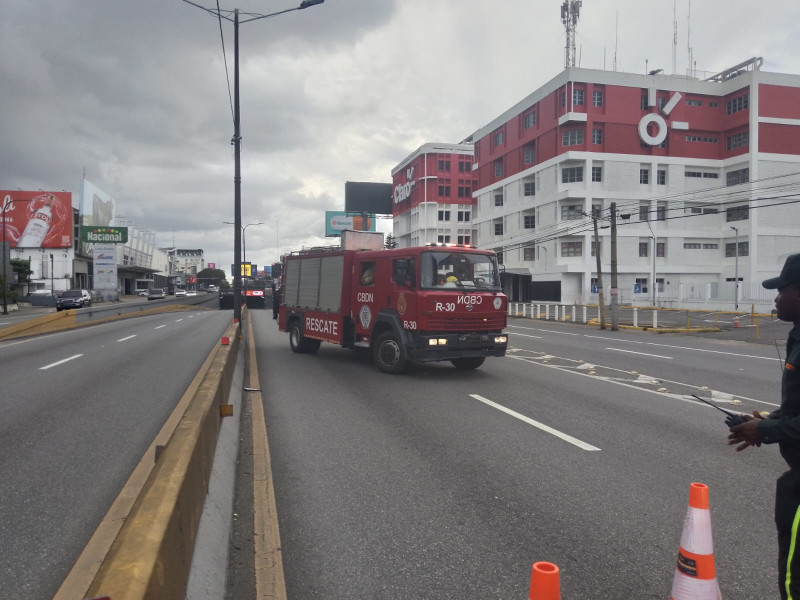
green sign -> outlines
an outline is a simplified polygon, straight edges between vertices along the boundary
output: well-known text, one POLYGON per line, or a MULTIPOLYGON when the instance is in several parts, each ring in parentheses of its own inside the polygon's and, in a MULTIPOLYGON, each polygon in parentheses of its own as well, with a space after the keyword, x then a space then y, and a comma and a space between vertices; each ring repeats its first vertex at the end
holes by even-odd
POLYGON ((87 243, 122 244, 127 243, 128 239, 128 227, 91 226, 80 226, 80 241, 87 243))

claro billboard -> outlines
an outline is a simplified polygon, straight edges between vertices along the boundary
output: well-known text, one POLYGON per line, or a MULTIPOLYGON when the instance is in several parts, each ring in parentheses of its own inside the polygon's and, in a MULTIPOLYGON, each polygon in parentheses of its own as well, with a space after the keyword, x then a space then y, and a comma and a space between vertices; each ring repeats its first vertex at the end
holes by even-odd
MULTIPOLYGON (((5 229, 5 239, 10 242, 10 248, 70 248, 72 244, 72 204, 70 192, 56 192, 0 190, 5 229)), ((0 229, 4 226, 0 219, 0 229)))

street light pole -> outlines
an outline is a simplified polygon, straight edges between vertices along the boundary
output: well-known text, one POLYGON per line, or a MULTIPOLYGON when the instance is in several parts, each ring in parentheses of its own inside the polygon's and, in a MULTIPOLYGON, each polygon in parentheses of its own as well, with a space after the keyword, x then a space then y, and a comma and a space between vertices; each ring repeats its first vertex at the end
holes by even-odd
MULTIPOLYGON (((235 231, 234 238, 234 319, 239 322, 241 318, 241 292, 242 288, 241 275, 241 170, 240 152, 241 144, 240 119, 239 80, 239 9, 235 9, 233 19, 218 9, 211 9, 201 6, 190 0, 183 0, 187 3, 202 9, 218 19, 225 19, 234 23, 234 134, 232 140, 235 153, 235 164, 234 185, 235 189, 234 208, 235 231)), ((299 6, 268 14, 252 16, 240 22, 242 23, 272 17, 292 11, 305 9, 322 3, 326 0, 303 0, 299 6)))
MULTIPOLYGON (((242 233, 242 263, 247 263, 246 258, 246 237, 245 232, 246 228, 252 225, 259 225, 266 224, 263 222, 258 222, 256 223, 249 223, 245 225, 240 225, 242 233)), ((235 222, 229 222, 225 221, 222 223, 226 224, 235 225, 235 222)))
POLYGON ((739 254, 738 243, 738 228, 731 226, 730 228, 735 231, 735 296, 735 310, 738 311, 739 284, 738 271, 738 258, 739 254))

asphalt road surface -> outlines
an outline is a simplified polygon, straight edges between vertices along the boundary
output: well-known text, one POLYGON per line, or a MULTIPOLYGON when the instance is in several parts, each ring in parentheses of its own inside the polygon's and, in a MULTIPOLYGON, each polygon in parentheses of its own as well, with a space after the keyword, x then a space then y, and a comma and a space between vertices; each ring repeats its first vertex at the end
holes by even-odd
POLYGON ((0 595, 1 599, 52 598, 119 491, 230 321, 230 311, 199 311, 148 316, 8 342, 0 342, 0 413, 0 595))
POLYGON ((610 332, 569 324, 510 320, 510 355, 488 361, 475 372, 459 372, 446 362, 417 366, 401 377, 380 374, 365 354, 324 344, 317 355, 294 354, 267 311, 253 311, 259 364, 289 599, 527 598, 531 564, 544 559, 560 566, 563 598, 666 598, 670 593, 691 481, 709 485, 716 566, 723 598, 749 600, 776 596, 776 543, 772 514, 775 480, 785 467, 774 445, 737 453, 726 445, 724 415, 689 398, 693 392, 736 410, 771 410, 779 401, 780 364, 774 347, 628 331, 610 332))

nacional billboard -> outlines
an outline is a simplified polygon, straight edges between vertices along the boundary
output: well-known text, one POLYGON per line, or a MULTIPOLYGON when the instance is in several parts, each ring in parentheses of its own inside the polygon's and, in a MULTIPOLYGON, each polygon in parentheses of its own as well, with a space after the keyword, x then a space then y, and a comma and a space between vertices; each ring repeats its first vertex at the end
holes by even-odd
POLYGON ((0 190, 0 198, 2 198, 2 208, 0 212, 4 217, 4 221, 0 221, 0 228, 5 227, 5 238, 12 248, 72 248, 72 201, 70 192, 21 191, 0 190))
POLYGON ((376 231, 376 220, 371 216, 367 216, 366 223, 362 215, 340 211, 326 211, 325 216, 326 231, 325 233, 326 237, 339 236, 343 230, 366 231, 376 231))
POLYGON ((111 227, 89 226, 81 225, 79 231, 80 241, 87 243, 126 244, 128 240, 128 227, 111 227))

